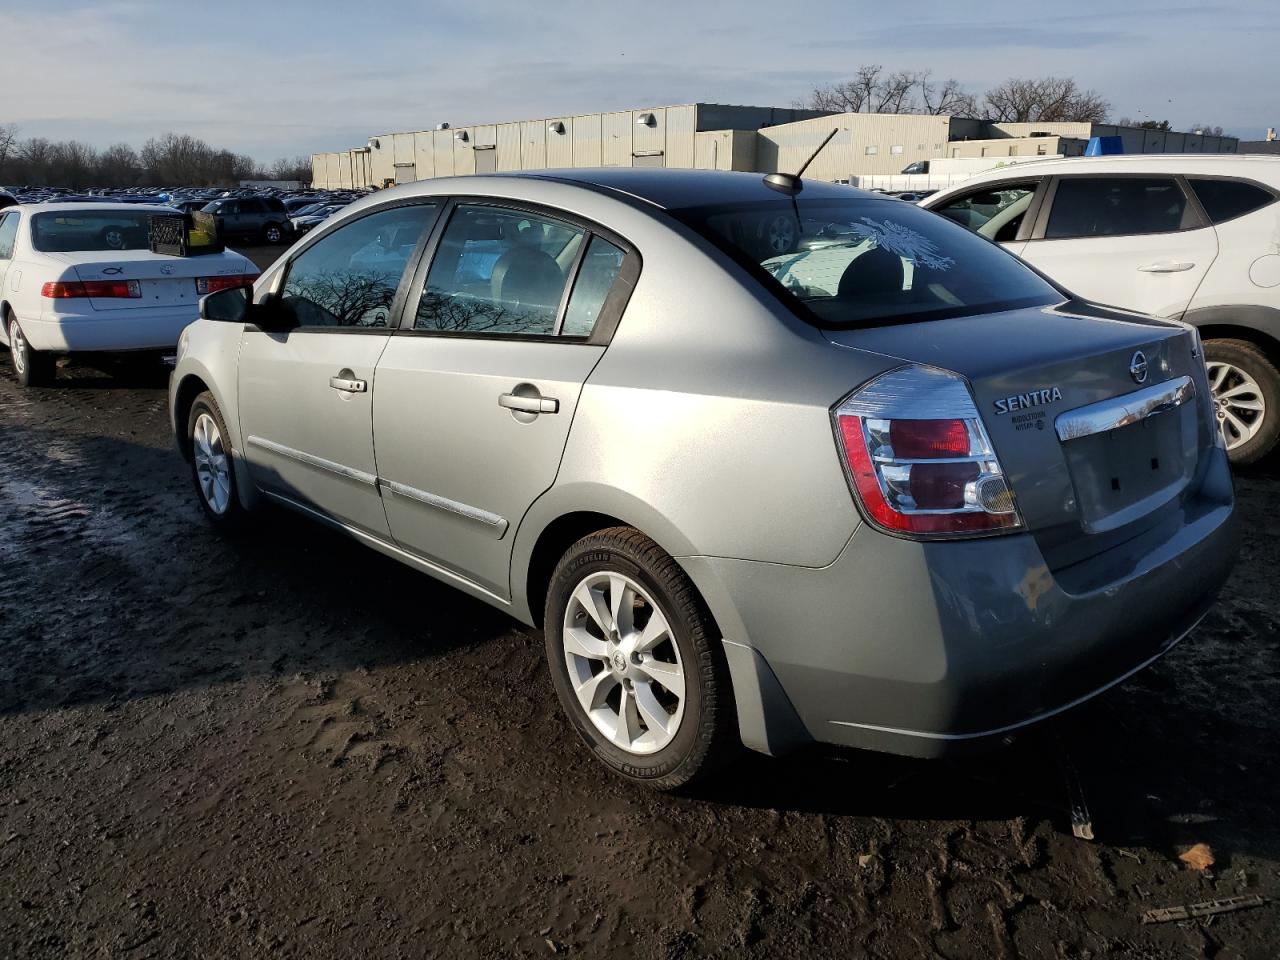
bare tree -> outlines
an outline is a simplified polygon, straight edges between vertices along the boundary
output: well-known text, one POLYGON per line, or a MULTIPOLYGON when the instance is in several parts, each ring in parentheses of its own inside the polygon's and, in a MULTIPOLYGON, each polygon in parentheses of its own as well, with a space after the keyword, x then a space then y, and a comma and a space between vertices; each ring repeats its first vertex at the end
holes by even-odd
POLYGON ((16 151, 18 144, 18 137, 19 129, 16 124, 0 124, 0 171, 4 171, 7 167, 10 158, 16 151))
POLYGON ((1218 125, 1201 124, 1197 123, 1191 126, 1191 130, 1196 133, 1207 136, 1224 136, 1224 128, 1218 125))
POLYGON ((975 99, 963 91, 959 83, 952 78, 941 82, 934 81, 930 71, 919 72, 903 70, 888 72, 879 63, 858 67, 853 78, 843 82, 814 88, 798 106, 821 110, 898 114, 915 113, 972 115, 976 109, 975 99))
POLYGON ((1109 103, 1094 91, 1081 89, 1073 78, 1012 78, 988 90, 984 98, 984 112, 987 119, 1008 122, 1104 122, 1110 109, 1109 103))
POLYGON ((932 79, 931 71, 927 70, 917 74, 917 84, 922 112, 930 115, 977 116, 979 108, 974 96, 964 91, 959 82, 953 79, 937 82, 932 79))
POLYGON ((127 144, 117 143, 100 152, 97 158, 97 182, 104 186, 126 186, 137 185, 141 168, 137 152, 127 144))

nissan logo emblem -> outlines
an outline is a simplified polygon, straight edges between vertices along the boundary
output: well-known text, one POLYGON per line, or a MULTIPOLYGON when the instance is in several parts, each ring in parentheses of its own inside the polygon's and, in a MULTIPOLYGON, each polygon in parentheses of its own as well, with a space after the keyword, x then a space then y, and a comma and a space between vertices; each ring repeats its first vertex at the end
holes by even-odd
POLYGON ((1145 354, 1139 350, 1132 355, 1129 367, 1129 371, 1134 382, 1138 384, 1144 383, 1148 377, 1148 363, 1145 354))

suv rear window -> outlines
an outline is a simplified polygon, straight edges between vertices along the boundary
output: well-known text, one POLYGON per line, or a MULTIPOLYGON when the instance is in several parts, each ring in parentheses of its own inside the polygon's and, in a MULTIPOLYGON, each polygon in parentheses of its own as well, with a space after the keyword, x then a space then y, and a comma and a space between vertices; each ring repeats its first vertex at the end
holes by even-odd
POLYGON ((1277 197, 1259 185, 1241 181, 1212 179, 1192 179, 1190 183, 1203 208, 1213 223, 1218 224, 1254 211, 1274 201, 1277 197))
POLYGON ((800 198, 672 210, 672 215, 727 252, 810 322, 829 328, 867 326, 960 316, 1062 302, 1065 297, 1026 266, 994 244, 933 213, 895 199, 807 200, 800 198))

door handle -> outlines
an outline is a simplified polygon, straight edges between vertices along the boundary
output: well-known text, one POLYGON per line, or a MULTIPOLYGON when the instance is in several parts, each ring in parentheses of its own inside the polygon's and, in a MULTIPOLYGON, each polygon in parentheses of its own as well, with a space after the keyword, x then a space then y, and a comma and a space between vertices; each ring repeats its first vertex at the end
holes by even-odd
POLYGON ((340 377, 331 377, 329 381, 330 387, 343 392, 358 393, 364 393, 367 389, 367 381, 359 379, 352 379, 340 377))
POLYGON ((1177 261, 1163 261, 1144 265, 1138 268, 1139 272, 1156 273, 1168 273, 1183 272, 1191 269, 1195 267, 1195 262, 1177 261))
POLYGON ((558 400, 553 398, 524 396, 510 393, 506 393, 499 396, 498 403, 500 407, 522 412, 537 414, 545 413, 550 414, 557 413, 559 408, 558 400))

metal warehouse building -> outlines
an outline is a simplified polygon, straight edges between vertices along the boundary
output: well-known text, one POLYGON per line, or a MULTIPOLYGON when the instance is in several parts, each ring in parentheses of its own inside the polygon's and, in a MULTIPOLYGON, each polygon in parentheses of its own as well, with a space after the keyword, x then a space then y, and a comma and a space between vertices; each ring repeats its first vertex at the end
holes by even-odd
POLYGON ((362 148, 313 155, 313 186, 334 189, 385 185, 451 175, 530 169, 611 166, 643 166, 771 172, 795 170, 834 129, 838 133, 809 168, 808 176, 836 182, 868 174, 896 174, 913 161, 946 157, 1006 157, 1082 153, 1091 136, 1120 136, 1127 152, 1237 152, 1236 139, 1087 123, 1002 123, 950 116, 844 113, 784 108, 699 103, 459 127, 442 124, 433 130, 375 135, 362 148))

